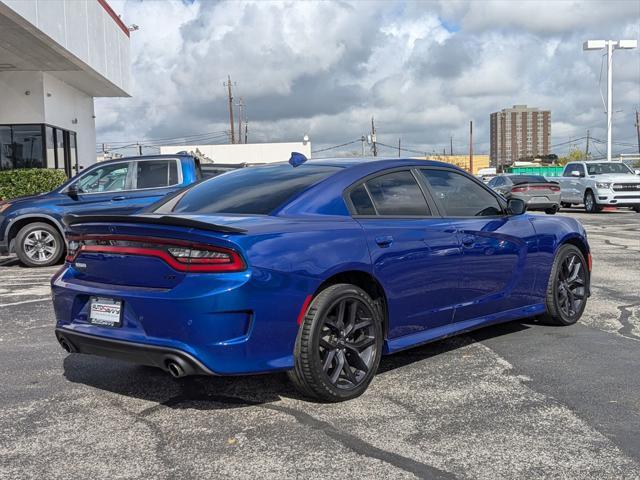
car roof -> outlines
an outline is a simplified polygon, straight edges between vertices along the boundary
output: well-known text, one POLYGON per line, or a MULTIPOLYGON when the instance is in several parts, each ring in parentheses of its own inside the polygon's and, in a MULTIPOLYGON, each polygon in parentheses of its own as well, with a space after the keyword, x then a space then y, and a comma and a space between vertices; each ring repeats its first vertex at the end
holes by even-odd
POLYGON ((131 161, 135 160, 138 161, 142 160, 163 159, 181 157, 190 157, 191 155, 184 153, 177 153, 175 154, 160 154, 152 155, 134 156, 115 158, 107 160, 101 161, 91 165, 92 166, 99 164, 104 165, 125 161, 131 161))
POLYGON ((330 158, 310 159, 304 164, 333 166, 346 168, 365 165, 376 168, 384 169, 396 166, 415 166, 413 165, 424 166, 449 167, 458 168, 455 164, 426 159, 420 159, 407 157, 403 158, 391 157, 351 157, 349 158, 330 158))

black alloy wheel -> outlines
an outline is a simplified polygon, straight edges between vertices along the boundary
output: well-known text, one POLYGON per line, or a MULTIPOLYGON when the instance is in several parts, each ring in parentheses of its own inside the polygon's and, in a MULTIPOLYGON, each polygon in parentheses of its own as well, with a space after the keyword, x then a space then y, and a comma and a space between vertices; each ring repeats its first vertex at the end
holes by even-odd
POLYGON ((588 295, 589 273, 587 269, 587 263, 581 251, 575 245, 565 244, 559 250, 554 261, 548 286, 546 299, 547 311, 546 319, 552 324, 561 325, 570 325, 576 323, 583 313, 586 305, 588 295))
POLYGON ((340 401, 357 397, 365 391, 376 372, 380 360, 382 347, 382 328, 378 308, 371 298, 359 287, 347 284, 337 284, 329 287, 318 294, 308 307, 297 338, 295 352, 295 369, 289 372, 293 382, 304 394, 326 401, 340 401))

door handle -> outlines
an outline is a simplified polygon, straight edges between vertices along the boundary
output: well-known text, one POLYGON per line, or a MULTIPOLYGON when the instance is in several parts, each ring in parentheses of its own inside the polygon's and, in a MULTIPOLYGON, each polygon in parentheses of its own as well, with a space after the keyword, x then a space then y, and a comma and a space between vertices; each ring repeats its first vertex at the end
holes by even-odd
POLYGON ((393 242, 393 237, 391 236, 379 236, 375 238, 375 241, 380 247, 385 248, 390 246, 393 242))
POLYGON ((117 196, 112 198, 112 201, 122 201, 126 199, 126 197, 124 196, 117 196))
POLYGON ((465 247, 470 247, 475 243, 475 239, 473 236, 469 235, 466 235, 462 237, 462 245, 465 247))

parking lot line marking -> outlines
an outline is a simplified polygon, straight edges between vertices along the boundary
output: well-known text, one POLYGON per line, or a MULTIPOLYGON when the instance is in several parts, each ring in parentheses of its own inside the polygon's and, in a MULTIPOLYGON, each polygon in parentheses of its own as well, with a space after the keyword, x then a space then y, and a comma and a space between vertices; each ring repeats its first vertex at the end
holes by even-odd
POLYGON ((4 304, 0 304, 0 307, 5 307, 19 305, 28 303, 32 303, 46 301, 50 301, 50 297, 44 297, 46 298, 34 299, 26 300, 12 303, 4 304))

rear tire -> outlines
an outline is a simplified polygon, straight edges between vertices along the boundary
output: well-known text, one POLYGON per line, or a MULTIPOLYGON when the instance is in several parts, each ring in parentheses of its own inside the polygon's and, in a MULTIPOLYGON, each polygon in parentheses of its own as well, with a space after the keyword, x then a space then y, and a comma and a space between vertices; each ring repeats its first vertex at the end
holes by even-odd
POLYGON ((636 213, 640 213, 640 206, 635 206, 637 207, 632 207, 632 210, 636 212, 636 213))
POLYGON ((54 265, 59 261, 65 250, 64 240, 58 230, 54 227, 46 223, 40 222, 35 222, 26 225, 17 233, 15 244, 16 253, 22 264, 28 267, 42 267, 54 265))
POLYGON ((320 292, 310 304, 305 314, 297 336, 294 353, 294 369, 287 373, 294 384, 304 395, 328 402, 336 402, 356 398, 366 390, 377 370, 382 352, 383 340, 382 322, 378 308, 368 294, 358 287, 350 284, 337 284, 328 287, 320 292))
POLYGON ((553 206, 555 207, 545 209, 545 213, 550 215, 554 215, 555 214, 559 211, 559 207, 557 206, 553 206))
POLYGON ((577 322, 586 308, 589 279, 590 274, 587 269, 587 263, 582 253, 575 245, 565 244, 560 247, 555 257, 549 278, 546 296, 546 313, 543 317, 544 323, 563 326, 571 325, 577 322))
POLYGON ((588 190, 585 194, 584 200, 585 210, 588 213, 597 213, 601 211, 602 207, 598 205, 596 201, 595 196, 592 191, 588 190))

